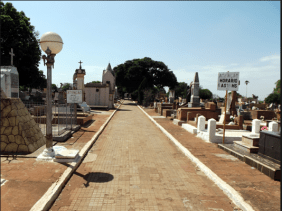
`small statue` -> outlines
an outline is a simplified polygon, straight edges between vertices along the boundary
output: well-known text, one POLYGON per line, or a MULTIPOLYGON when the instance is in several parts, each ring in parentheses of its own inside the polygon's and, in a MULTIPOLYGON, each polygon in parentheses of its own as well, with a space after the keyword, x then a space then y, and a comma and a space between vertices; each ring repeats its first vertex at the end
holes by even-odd
POLYGON ((186 103, 190 102, 191 94, 191 87, 192 82, 191 81, 190 86, 188 84, 187 87, 187 92, 186 99, 186 103))

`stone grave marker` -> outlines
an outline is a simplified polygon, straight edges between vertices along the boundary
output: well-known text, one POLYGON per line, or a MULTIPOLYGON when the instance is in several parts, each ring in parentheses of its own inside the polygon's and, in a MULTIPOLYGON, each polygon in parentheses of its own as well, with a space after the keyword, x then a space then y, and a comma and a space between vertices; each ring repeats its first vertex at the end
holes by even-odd
POLYGON ((175 98, 175 90, 170 90, 169 93, 169 103, 173 103, 175 98))
POLYGON ((201 116, 198 118, 197 131, 198 132, 205 130, 205 119, 207 119, 203 116, 201 116))
POLYGON ((260 123, 261 121, 257 119, 254 119, 252 122, 252 133, 255 133, 256 134, 260 132, 260 123))
POLYGON ((278 127, 278 123, 273 121, 274 122, 270 122, 269 125, 269 131, 276 132, 280 131, 279 130, 278 127))
POLYGON ((189 103, 188 102, 188 107, 199 107, 200 105, 199 88, 199 81, 198 72, 196 72, 195 75, 194 80, 192 84, 191 91, 191 99, 189 103))
POLYGON ((65 102, 64 94, 62 90, 59 90, 58 95, 58 103, 60 104, 64 104, 65 102))
POLYGON ((212 118, 208 120, 208 133, 209 141, 211 141, 215 138, 216 128, 216 120, 212 118))
POLYGON ((1 66, 1 87, 7 96, 7 97, 14 98, 19 98, 19 80, 17 68, 13 66, 1 66))

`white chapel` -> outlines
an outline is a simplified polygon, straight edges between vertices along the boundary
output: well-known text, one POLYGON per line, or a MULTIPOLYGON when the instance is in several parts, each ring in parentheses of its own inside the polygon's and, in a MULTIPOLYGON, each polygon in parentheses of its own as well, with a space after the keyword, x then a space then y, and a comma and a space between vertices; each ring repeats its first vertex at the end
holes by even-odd
POLYGON ((90 107, 93 106, 106 106, 111 109, 112 108, 114 108, 114 104, 115 86, 115 75, 111 67, 110 62, 105 70, 103 70, 102 82, 100 83, 87 83, 84 90, 85 92, 85 101, 90 107))

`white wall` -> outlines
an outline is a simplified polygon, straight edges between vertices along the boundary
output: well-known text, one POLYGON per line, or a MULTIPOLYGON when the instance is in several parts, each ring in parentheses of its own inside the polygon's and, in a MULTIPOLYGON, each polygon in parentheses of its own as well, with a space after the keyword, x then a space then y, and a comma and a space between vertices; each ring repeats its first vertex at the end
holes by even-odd
POLYGON ((103 76, 102 83, 105 84, 106 84, 106 81, 110 81, 111 90, 114 91, 115 89, 115 79, 111 72, 110 71, 106 71, 105 75, 104 73, 103 76))
POLYGON ((85 100, 88 105, 96 105, 105 106, 109 106, 109 87, 85 87, 85 100), (98 93, 97 91, 96 93, 96 89, 99 89, 98 93))

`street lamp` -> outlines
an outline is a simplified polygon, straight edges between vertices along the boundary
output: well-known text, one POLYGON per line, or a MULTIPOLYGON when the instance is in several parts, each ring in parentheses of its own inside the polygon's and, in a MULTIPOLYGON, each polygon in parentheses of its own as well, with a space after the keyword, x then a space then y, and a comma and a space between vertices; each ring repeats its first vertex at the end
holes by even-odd
POLYGON ((249 82, 248 80, 245 81, 246 85, 246 103, 247 101, 247 86, 249 82))
POLYGON ((53 66, 54 69, 54 62, 55 62, 54 58, 62 49, 63 45, 62 38, 57 34, 53 32, 47 32, 42 35, 42 36, 40 40, 40 44, 41 48, 47 55, 43 55, 42 58, 44 61, 44 66, 47 65, 47 93, 46 100, 47 98, 46 120, 46 148, 43 153, 44 158, 45 157, 54 157, 55 153, 53 149, 52 125, 52 86, 51 88, 52 80, 52 72, 51 67, 53 66))

